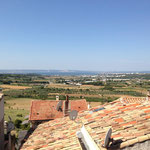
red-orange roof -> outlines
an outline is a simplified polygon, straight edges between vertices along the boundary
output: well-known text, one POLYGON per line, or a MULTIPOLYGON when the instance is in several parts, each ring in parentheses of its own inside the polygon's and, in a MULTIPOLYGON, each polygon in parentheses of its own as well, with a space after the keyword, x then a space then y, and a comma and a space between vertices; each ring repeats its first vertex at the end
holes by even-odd
MULTIPOLYGON (((56 107, 58 103, 58 101, 52 100, 35 100, 37 101, 32 101, 31 106, 30 115, 29 120, 48 120, 64 117, 64 105, 65 101, 63 101, 62 109, 62 113, 61 111, 57 111, 56 108, 56 107)), ((85 110, 87 110, 87 104, 85 99, 81 99, 83 100, 71 100, 69 101, 69 105, 68 110, 70 109, 71 111, 74 110, 80 111, 85 110)))
POLYGON ((132 103, 143 103, 147 101, 148 101, 148 97, 122 97, 121 96, 120 101, 125 104, 132 103))
POLYGON ((58 101, 50 100, 35 100, 37 101, 32 101, 30 113, 30 119, 28 120, 47 120, 59 118, 63 117, 63 112, 57 111, 56 108, 58 101))
POLYGON ((71 111, 74 110, 80 111, 83 110, 87 110, 88 108, 87 107, 87 103, 85 99, 81 99, 83 100, 71 100, 69 101, 70 105, 71 111))
MULTIPOLYGON (((74 121, 70 120, 69 117, 59 118, 39 125, 38 127, 23 146, 21 150, 27 150, 31 149, 36 150, 36 149, 47 150, 57 150, 61 149, 68 150, 77 150, 82 149, 77 136, 76 137, 76 132, 80 130, 83 124, 94 142, 95 142, 100 149, 104 149, 102 146, 104 142, 105 136, 109 128, 112 128, 112 135, 111 137, 115 140, 120 140, 121 143, 118 143, 118 145, 114 145, 121 149, 133 145, 137 143, 146 141, 150 139, 150 102, 142 103, 132 103, 124 105, 120 101, 116 101, 99 107, 99 110, 99 111, 94 112, 89 111, 79 112, 77 119, 74 121), (105 109, 100 109, 102 107, 105 109)), ((114 149, 113 144, 109 149, 114 149)))

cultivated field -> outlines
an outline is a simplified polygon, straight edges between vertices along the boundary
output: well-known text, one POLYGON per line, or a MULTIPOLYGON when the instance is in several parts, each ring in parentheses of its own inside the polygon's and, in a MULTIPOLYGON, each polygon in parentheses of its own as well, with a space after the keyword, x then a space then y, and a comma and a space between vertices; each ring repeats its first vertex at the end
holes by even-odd
MULTIPOLYGON (((79 97, 80 99, 80 96, 85 97, 91 97, 92 98, 93 97, 102 98, 102 95, 99 94, 99 95, 94 94, 96 95, 82 94, 72 94, 60 93, 62 94, 56 93, 50 93, 47 95, 52 96, 56 95, 54 96, 61 95, 65 95, 63 96, 67 95, 73 97, 79 97)), ((108 94, 110 95, 106 94, 104 95, 107 97, 116 97, 116 95, 112 94, 108 94)), ((130 97, 130 95, 117 95, 117 97, 125 97, 123 96, 127 97, 126 96, 130 97)))
POLYGON ((14 99, 6 100, 5 103, 5 120, 8 120, 8 116, 12 116, 11 117, 14 122, 16 119, 24 120, 24 117, 27 115, 29 115, 30 105, 31 105, 31 101, 35 99, 20 98, 16 98, 18 99, 14 99), (18 117, 21 115, 23 117, 18 117))
POLYGON ((73 85, 59 84, 50 84, 46 87, 51 88, 58 88, 71 89, 99 89, 104 87, 105 86, 101 86, 87 85, 81 85, 79 86, 73 85))
POLYGON ((13 109, 21 109, 28 110, 29 112, 32 99, 33 100, 37 100, 35 99, 21 98, 17 98, 15 99, 7 100, 6 103, 7 104, 6 107, 7 108, 11 107, 13 109))
POLYGON ((27 86, 23 86, 13 85, 8 85, 2 84, 4 85, 0 85, 0 88, 2 88, 6 90, 6 89, 10 89, 19 90, 31 88, 32 87, 27 86))

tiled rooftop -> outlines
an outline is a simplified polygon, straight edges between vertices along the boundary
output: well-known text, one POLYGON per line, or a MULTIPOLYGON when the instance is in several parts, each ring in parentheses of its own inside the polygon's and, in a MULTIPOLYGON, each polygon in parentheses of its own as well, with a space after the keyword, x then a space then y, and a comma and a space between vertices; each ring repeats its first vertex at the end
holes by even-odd
POLYGON ((148 101, 148 97, 121 97, 120 99, 122 103, 128 104, 129 103, 144 103, 142 102, 148 101))
MULTIPOLYGON (((37 101, 32 101, 31 106, 30 115, 29 120, 48 120, 53 119, 60 118, 64 116, 64 113, 60 111, 58 111, 57 112, 56 107, 58 103, 58 101, 54 100, 35 100, 37 101)), ((79 111, 83 110, 87 110, 87 104, 85 99, 81 99, 79 100, 70 100, 69 103, 69 109, 71 110, 75 110, 79 111)), ((63 101, 62 109, 64 110, 64 102, 66 101, 63 101)))
POLYGON ((71 100, 69 101, 70 105, 71 111, 74 110, 80 111, 83 110, 87 110, 88 108, 87 107, 87 103, 85 99, 81 99, 83 100, 71 100))
POLYGON ((56 108, 58 101, 52 100, 54 101, 46 100, 35 100, 37 101, 32 101, 31 105, 30 116, 29 120, 45 120, 54 119, 58 118, 63 117, 63 113, 59 111, 59 113, 56 109, 56 108))
MULTIPOLYGON (((120 147, 118 148, 123 148, 132 145, 136 143, 142 142, 150 139, 150 102, 140 103, 131 103, 124 105, 118 100, 92 109, 94 110, 102 107, 106 108, 97 112, 91 111, 85 111, 79 112, 78 117, 75 121, 70 120, 69 117, 59 118, 39 125, 38 127, 23 146, 22 149, 25 150, 33 150, 37 149, 44 150, 57 150, 61 149, 68 150, 76 150, 81 149, 76 133, 81 128, 83 123, 88 132, 100 149, 106 149, 102 147, 104 142, 105 136, 109 128, 112 128, 112 137, 115 140, 122 140, 122 142, 116 146, 120 147)), ((112 147, 109 148, 112 149, 112 147)))

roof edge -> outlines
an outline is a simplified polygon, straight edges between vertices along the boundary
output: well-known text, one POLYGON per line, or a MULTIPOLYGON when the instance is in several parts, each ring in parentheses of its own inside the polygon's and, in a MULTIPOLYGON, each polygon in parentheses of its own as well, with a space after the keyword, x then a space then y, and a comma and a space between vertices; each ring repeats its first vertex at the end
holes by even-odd
POLYGON ((120 148, 123 148, 131 146, 137 143, 146 142, 144 141, 150 140, 150 134, 146 134, 146 135, 141 136, 134 139, 132 139, 128 141, 126 141, 120 144, 120 148))
POLYGON ((29 120, 32 121, 31 119, 32 109, 34 99, 33 101, 32 99, 30 109, 29 120))

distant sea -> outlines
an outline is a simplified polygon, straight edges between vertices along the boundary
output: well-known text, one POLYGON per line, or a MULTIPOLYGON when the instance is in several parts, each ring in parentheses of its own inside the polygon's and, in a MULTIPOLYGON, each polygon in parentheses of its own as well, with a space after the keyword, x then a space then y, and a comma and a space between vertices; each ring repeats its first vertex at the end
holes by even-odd
POLYGON ((45 75, 49 75, 54 76, 52 75, 59 76, 71 76, 86 75, 96 75, 100 73, 101 72, 95 71, 84 71, 68 70, 0 70, 0 74, 34 74, 45 75))
POLYGON ((37 74, 42 75, 61 76, 73 76, 88 75, 92 75, 105 74, 120 73, 150 73, 150 71, 106 71, 108 72, 102 71, 90 71, 74 70, 0 70, 0 74, 37 74))

